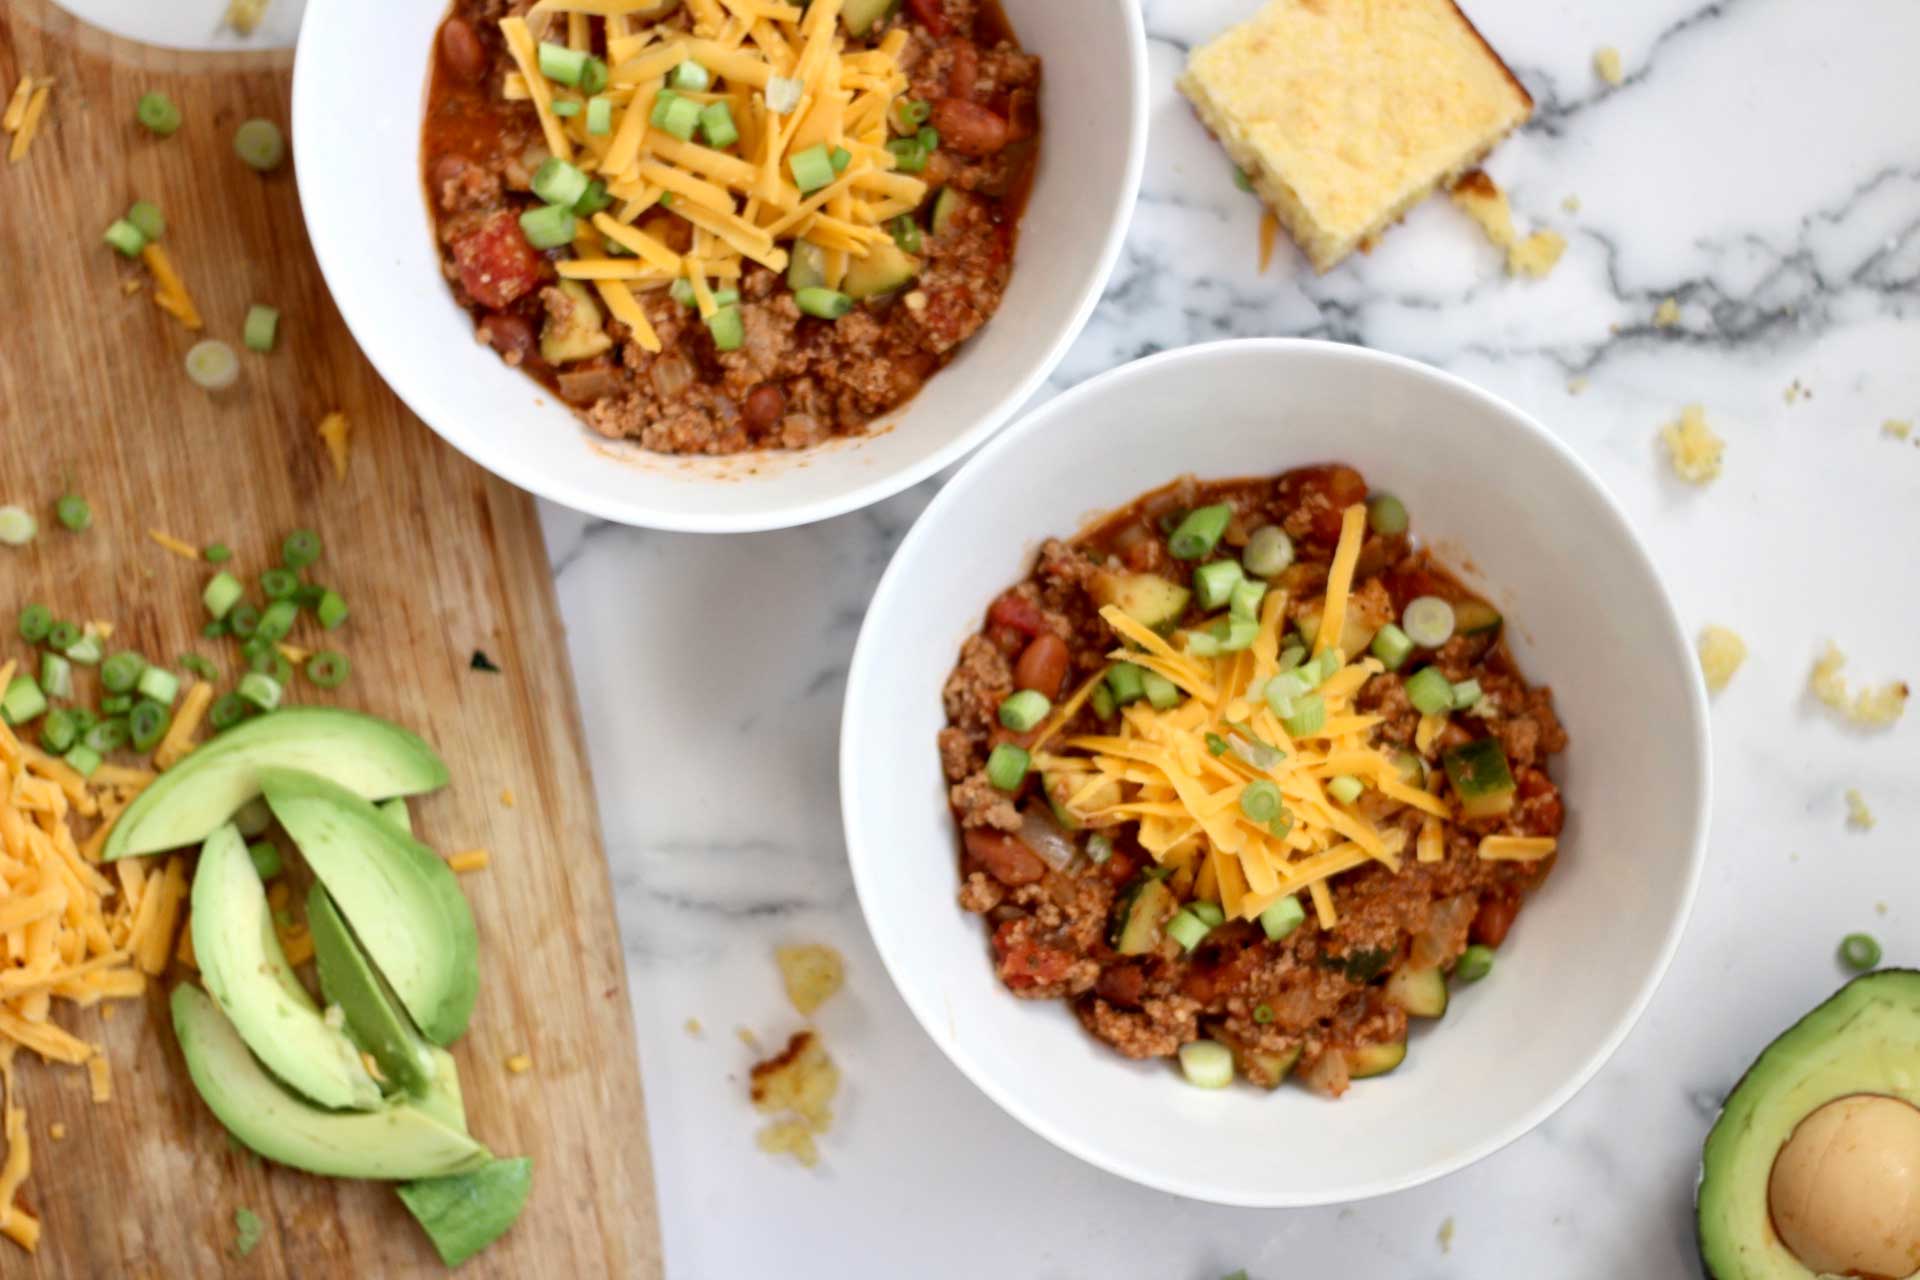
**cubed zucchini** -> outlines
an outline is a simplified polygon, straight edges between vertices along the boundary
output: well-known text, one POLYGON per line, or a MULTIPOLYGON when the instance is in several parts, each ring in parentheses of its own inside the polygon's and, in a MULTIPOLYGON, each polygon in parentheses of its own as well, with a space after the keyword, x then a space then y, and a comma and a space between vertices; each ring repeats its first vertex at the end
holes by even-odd
POLYGON ((951 228, 954 220, 968 205, 970 197, 950 185, 941 189, 934 201, 931 217, 931 230, 934 237, 944 236, 951 228))
POLYGON ((1510 811, 1515 797, 1515 783, 1499 742, 1491 737, 1483 737, 1453 748, 1444 754, 1443 761, 1451 785, 1459 801, 1461 815, 1471 818, 1495 816, 1510 811))
POLYGON ((1416 970, 1404 964, 1392 973, 1385 986, 1386 998, 1414 1017, 1437 1018, 1444 1014, 1448 1003, 1448 990, 1444 975, 1439 968, 1416 970))
POLYGON ((571 304, 556 311, 551 309, 541 332, 540 347, 542 359, 553 365, 575 362, 601 354, 612 347, 612 339, 605 332, 602 314, 586 286, 574 280, 562 280, 558 286, 571 304))
POLYGON ((1110 943, 1121 955, 1141 955, 1153 951, 1162 940, 1165 922, 1173 915, 1178 905, 1173 893, 1157 874, 1143 877, 1124 897, 1110 934, 1110 943))
POLYGON ((891 293, 905 287, 918 273, 921 265, 918 259, 906 253, 890 240, 873 244, 867 257, 852 259, 844 276, 841 291, 856 301, 891 293))
POLYGON ((1495 632, 1500 628, 1503 620, 1501 614, 1485 601, 1474 599, 1453 602, 1457 634, 1468 635, 1480 635, 1495 632))
POLYGON ((1153 573, 1116 573, 1101 571, 1092 576, 1089 586, 1090 593, 1099 606, 1114 605, 1143 625, 1156 630, 1174 626, 1185 612, 1191 597, 1190 589, 1153 573))
POLYGON ((879 24, 892 15, 898 7, 900 0, 847 0, 841 11, 841 19, 848 33, 856 38, 865 36, 879 24))
POLYGON ((1344 1051, 1351 1079, 1363 1079, 1386 1074, 1394 1070, 1404 1061, 1407 1051, 1406 1042, 1402 1041, 1372 1045, 1344 1051))

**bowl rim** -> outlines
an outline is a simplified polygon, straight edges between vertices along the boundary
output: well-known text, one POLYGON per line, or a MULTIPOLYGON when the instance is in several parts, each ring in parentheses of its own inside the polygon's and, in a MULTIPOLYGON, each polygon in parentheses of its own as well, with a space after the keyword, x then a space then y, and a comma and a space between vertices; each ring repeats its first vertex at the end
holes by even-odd
POLYGON ((872 714, 863 705, 868 668, 883 644, 873 621, 912 580, 907 567, 944 517, 1000 459, 1096 394, 1135 379, 1151 378, 1181 363, 1220 357, 1282 361, 1306 354, 1408 372, 1469 398, 1535 435, 1594 492, 1656 590, 1664 639, 1681 655, 1692 651, 1664 579, 1619 502, 1598 476, 1566 443, 1523 410, 1459 376, 1401 355, 1327 340, 1299 338, 1245 338, 1213 341, 1160 352, 1089 378, 1020 419, 972 457, 931 501, 896 549, 870 601, 849 666, 839 756, 843 833, 861 913, 890 980, 925 1033, 970 1082, 1029 1130, 1090 1165, 1147 1187, 1203 1202, 1246 1208, 1299 1208, 1352 1203, 1412 1188, 1459 1171, 1501 1150, 1545 1122, 1593 1080, 1639 1023, 1674 959, 1694 907, 1708 852, 1713 783, 1708 706, 1702 681, 1687 680, 1692 757, 1701 781, 1687 824, 1685 879, 1657 953, 1623 1015, 1575 1071, 1539 1103, 1479 1141, 1420 1168, 1331 1194, 1267 1194, 1177 1178, 1093 1151, 987 1077, 963 1046, 939 1033, 940 1013, 898 978, 888 944, 872 925, 876 889, 863 869, 871 858, 857 816, 863 809, 861 727, 872 714))
MULTIPOLYGON (((332 234, 324 217, 315 217, 325 180, 303 181, 299 147, 294 148, 295 177, 308 238, 331 296, 357 346, 402 404, 447 443, 484 470, 539 497, 590 516, 630 526, 688 533, 738 533, 774 530, 810 524, 871 506, 899 493, 958 461, 1000 430, 1053 373, 1103 297, 1125 242, 1138 199, 1147 151, 1150 70, 1143 12, 1133 0, 1111 3, 1123 25, 1132 91, 1125 116, 1128 142, 1119 198, 1109 210, 1095 267, 1066 321, 1027 373, 976 414, 973 424, 936 450, 907 465, 853 482, 840 492, 806 501, 773 504, 738 513, 658 510, 630 500, 607 499, 543 472, 537 450, 491 445, 466 430, 456 415, 432 413, 433 399, 393 353, 368 340, 371 322, 352 295, 334 288, 330 281, 373 269, 353 254, 345 236, 332 234)), ((357 20, 362 10, 350 5, 315 5, 305 14, 295 52, 289 119, 297 136, 303 120, 324 128, 327 89, 308 55, 310 35, 327 24, 357 20)), ((825 445, 801 453, 819 455, 825 445)))

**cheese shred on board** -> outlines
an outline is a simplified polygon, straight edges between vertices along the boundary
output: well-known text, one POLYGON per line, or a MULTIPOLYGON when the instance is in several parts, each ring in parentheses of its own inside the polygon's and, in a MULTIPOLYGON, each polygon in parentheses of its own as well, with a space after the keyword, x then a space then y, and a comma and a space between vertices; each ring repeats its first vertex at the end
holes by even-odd
MULTIPOLYGON (((4 1131, 6 1154, 0 1165, 0 1233, 30 1251, 37 1247, 41 1224, 16 1198, 31 1168, 31 1148, 15 1076, 19 1050, 29 1050, 46 1062, 85 1067, 95 1101, 111 1098, 111 1072, 100 1048, 54 1022, 55 1000, 86 1008, 106 1000, 139 999, 173 953, 188 894, 184 859, 130 859, 114 864, 111 878, 98 865, 98 853, 111 824, 154 775, 145 770, 102 765, 88 778, 0 727, 0 1077, 5 1083, 4 1131), (75 831, 82 824, 92 829, 84 837, 75 831)), ((15 663, 0 664, 0 688, 11 680, 15 663)))
POLYGON ((24 160, 38 132, 45 114, 54 82, 51 78, 23 76, 16 85, 0 120, 0 127, 12 136, 7 152, 9 164, 16 164, 24 160))
POLYGON ((872 47, 848 47, 840 19, 843 0, 814 0, 804 7, 770 0, 706 0, 686 7, 692 30, 664 24, 634 30, 634 20, 659 7, 654 0, 538 0, 523 16, 503 17, 499 27, 519 70, 506 87, 508 96, 532 102, 550 152, 606 186, 608 211, 574 218, 575 260, 559 265, 562 277, 591 281, 608 307, 650 351, 658 342, 634 301, 633 292, 666 288, 678 280, 710 299, 710 280, 739 278, 746 260, 784 271, 798 241, 819 261, 825 285, 839 288, 852 262, 893 241, 885 221, 922 203, 927 184, 897 170, 897 157, 887 149, 894 107, 910 83, 899 62, 907 34, 896 28, 872 47), (606 25, 607 85, 593 96, 541 74, 541 44, 567 45, 594 20, 606 25), (643 217, 677 217, 690 225, 691 249, 678 254, 637 225, 643 217), (690 62, 705 74, 703 89, 677 88, 675 71, 690 62), (602 244, 619 246, 630 256, 606 257, 602 244), (831 160, 830 173, 809 162, 831 160), (701 122, 688 133, 694 110, 701 122))
MULTIPOLYGON (((1049 777, 1049 791, 1074 817, 1093 825, 1135 821, 1140 845, 1163 866, 1192 869, 1205 897, 1215 896, 1229 916, 1251 920, 1281 897, 1306 892, 1325 928, 1338 922, 1338 905, 1330 883, 1341 874, 1376 862, 1397 873, 1408 853, 1423 861, 1439 860, 1452 810, 1444 799, 1405 781, 1394 757, 1373 742, 1382 717, 1354 711, 1353 696, 1383 665, 1371 657, 1347 663, 1337 646, 1321 646, 1339 665, 1311 691, 1325 706, 1319 728, 1293 736, 1258 691, 1279 674, 1288 596, 1275 588, 1262 601, 1255 640, 1247 649, 1204 658, 1182 648, 1189 631, 1165 639, 1112 605, 1100 615, 1127 644, 1108 656, 1155 671, 1189 696, 1164 710, 1141 701, 1121 708, 1117 733, 1066 738, 1044 753, 1052 728, 1071 719, 1091 683, 1061 707, 1036 742, 1034 764, 1049 777), (1410 850, 1404 828, 1378 828, 1358 806, 1340 803, 1326 785, 1344 775, 1426 816, 1417 847, 1410 850), (1284 806, 1276 820, 1256 821, 1239 804, 1248 784, 1264 780, 1276 786, 1284 806)), ((1333 560, 1319 635, 1339 635, 1367 522, 1364 506, 1354 505, 1344 514, 1341 538, 1333 560)), ((1533 859, 1552 851, 1507 837, 1482 850, 1482 857, 1533 859)))

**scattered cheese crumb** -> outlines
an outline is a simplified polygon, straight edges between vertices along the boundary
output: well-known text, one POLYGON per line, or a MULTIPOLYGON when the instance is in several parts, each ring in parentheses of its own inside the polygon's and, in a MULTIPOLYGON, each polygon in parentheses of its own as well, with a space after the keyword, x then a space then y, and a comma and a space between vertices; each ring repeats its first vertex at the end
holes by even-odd
POLYGON ((1716 625, 1709 625, 1702 630, 1698 642, 1699 657, 1708 691, 1717 693, 1726 687, 1747 656, 1747 648, 1741 637, 1730 629, 1716 625))
POLYGON ((1544 230, 1534 232, 1518 245, 1509 250, 1507 265, 1509 273, 1537 279, 1546 277, 1557 264, 1566 247, 1566 240, 1556 232, 1544 230))
POLYGON ((199 549, 158 529, 149 529, 148 534, 151 540, 167 550, 188 559, 197 561, 202 558, 199 549))
POLYGON ((175 316, 190 332, 203 329, 203 321, 195 303, 163 247, 157 242, 150 241, 141 250, 141 257, 154 279, 153 301, 157 307, 175 316))
POLYGON ((112 1100, 112 1085, 111 1068, 109 1060, 96 1050, 95 1055, 87 1060, 87 1069, 89 1077, 92 1101, 97 1104, 103 1104, 112 1100))
POLYGON ((1844 795, 1847 807, 1847 822, 1849 826, 1862 830, 1871 830, 1875 824, 1875 818, 1859 790, 1849 788, 1844 795))
POLYGON ((1590 385, 1590 380, 1583 374, 1569 379, 1567 383, 1567 390, 1569 394, 1578 396, 1583 393, 1590 385))
POLYGON ((756 1035, 749 1028, 742 1026, 736 1028, 736 1035, 745 1046, 756 1053, 761 1051, 761 1043, 756 1035))
POLYGON ((1673 469, 1681 478, 1695 484, 1705 484, 1720 475, 1725 442, 1707 427, 1702 405, 1692 404, 1683 408, 1680 418, 1662 429, 1661 437, 1669 451, 1673 469))
POLYGON ((1594 68, 1599 77, 1610 86, 1618 86, 1623 83, 1624 77, 1621 56, 1617 48, 1610 46, 1600 46, 1593 55, 1594 68))
POLYGON ((1783 392, 1783 399, 1786 404, 1792 405, 1803 399, 1811 399, 1813 392, 1796 377, 1783 392))
POLYGON ((123 280, 121 284, 123 295, 132 296, 141 290, 141 282, 136 278, 130 277, 123 280))
POLYGON ((756 1143, 761 1150, 773 1155, 790 1154, 803 1166, 811 1168, 818 1164, 819 1152, 812 1132, 803 1121, 780 1121, 766 1126, 756 1135, 756 1143))
POLYGON ((252 33, 264 15, 271 0, 230 0, 224 19, 227 25, 240 34, 245 35, 252 33))
POLYGON ((1659 304, 1653 316, 1653 324, 1658 328, 1668 328, 1677 325, 1681 317, 1679 307, 1675 298, 1669 296, 1659 304))
POLYGON ((1455 1223, 1453 1217, 1449 1216, 1443 1220, 1438 1230, 1437 1237, 1442 1253, 1450 1253, 1451 1246, 1455 1231, 1455 1223))
POLYGON ((1506 195, 1484 171, 1476 170, 1467 174, 1451 189, 1450 196, 1454 203, 1478 223, 1491 242, 1506 252, 1506 269, 1509 275, 1522 275, 1536 279, 1545 277, 1557 263, 1565 248, 1565 239, 1552 231, 1537 231, 1522 239, 1513 224, 1510 204, 1506 195))
POLYGON ((317 427, 317 432, 325 443, 330 455, 337 480, 344 480, 348 469, 351 428, 350 423, 343 413, 336 411, 326 415, 317 427))
POLYGON ((1844 654, 1830 642, 1825 652, 1813 667, 1809 680, 1810 689, 1821 701, 1856 725, 1873 728, 1889 726, 1901 717, 1909 694, 1908 685, 1903 681, 1894 681, 1878 688, 1867 687, 1852 694, 1841 672, 1845 662, 1844 654))
POLYGON ((809 944, 776 948, 776 959, 781 970, 787 994, 795 1009, 804 1016, 809 1016, 842 987, 844 979, 844 962, 839 952, 825 945, 809 944))
POLYGON ((18 163, 24 159, 36 137, 46 109, 53 83, 52 78, 23 77, 4 116, 5 128, 13 134, 8 156, 9 164, 18 163))
POLYGON ((276 644, 276 649, 289 663, 297 666, 305 664, 312 655, 311 651, 299 646, 285 642, 276 644))
POLYGON ((1882 425, 1882 433, 1896 440, 1907 440, 1913 431, 1913 422, 1906 420, 1887 419, 1882 425))
POLYGON ((484 869, 490 865, 490 855, 485 848, 477 848, 456 853, 448 857, 447 862, 448 867, 457 873, 465 873, 484 869))
POLYGON ((502 790, 500 798, 503 807, 512 808, 515 806, 515 794, 510 788, 502 790))
POLYGON ((1280 226, 1279 218, 1270 210, 1263 210, 1258 227, 1258 273, 1264 275, 1271 264, 1280 226))
POLYGON ((55 1141, 63 1141, 67 1135, 67 1129, 63 1122, 53 1121, 49 1127, 49 1136, 55 1141))
POLYGON ((1580 198, 1574 194, 1569 194, 1561 201, 1561 207, 1567 214, 1577 214, 1582 206, 1580 198))
POLYGON ((811 1136, 827 1132, 833 1120, 830 1105, 840 1085, 839 1072, 812 1031, 794 1033, 783 1052, 752 1067, 750 1093, 754 1106, 761 1112, 785 1116, 760 1132, 757 1141, 763 1151, 793 1154, 803 1165, 812 1166, 819 1157, 811 1136))
POLYGON ((532 1068, 532 1061, 530 1056, 524 1053, 519 1053, 508 1057, 505 1061, 505 1067, 512 1074, 524 1074, 532 1068))
POLYGON ((689 1017, 682 1026, 688 1035, 696 1038, 702 1036, 703 1032, 702 1024, 698 1018, 689 1017))

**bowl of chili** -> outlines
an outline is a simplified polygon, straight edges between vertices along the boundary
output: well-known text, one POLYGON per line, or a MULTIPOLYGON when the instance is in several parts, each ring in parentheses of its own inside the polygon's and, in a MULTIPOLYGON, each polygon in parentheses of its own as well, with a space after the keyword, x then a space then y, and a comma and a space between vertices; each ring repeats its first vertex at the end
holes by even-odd
POLYGON ((515 14, 485 0, 456 0, 449 11, 320 7, 304 23, 293 82, 295 159, 307 227, 332 294, 361 348, 407 405, 453 445, 510 482, 586 513, 637 525, 718 533, 788 526, 858 509, 923 479, 982 442, 1040 385, 1083 324, 1113 267, 1132 207, 1146 144, 1144 31, 1137 5, 1121 0, 850 0, 826 6, 771 6, 751 24, 715 0, 608 6, 547 0, 515 14))
POLYGON ((1204 345, 1155 356, 1079 385, 1004 432, 943 488, 899 548, 870 606, 849 675, 841 745, 842 804, 853 876, 879 954, 921 1026, 976 1085, 1035 1132, 1097 1166, 1146 1185, 1221 1204, 1281 1207, 1352 1201, 1417 1185, 1480 1159, 1541 1123, 1598 1072, 1644 1010, 1675 951, 1704 863, 1710 780, 1705 690, 1658 572, 1615 501, 1575 454, 1522 412, 1454 377, 1401 358, 1332 343, 1265 339, 1204 345))

